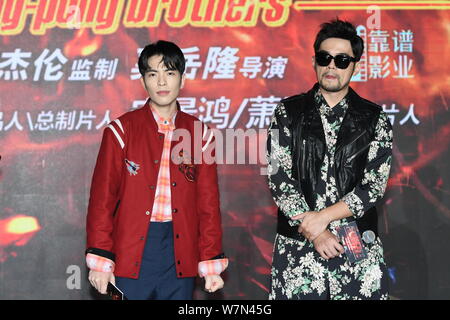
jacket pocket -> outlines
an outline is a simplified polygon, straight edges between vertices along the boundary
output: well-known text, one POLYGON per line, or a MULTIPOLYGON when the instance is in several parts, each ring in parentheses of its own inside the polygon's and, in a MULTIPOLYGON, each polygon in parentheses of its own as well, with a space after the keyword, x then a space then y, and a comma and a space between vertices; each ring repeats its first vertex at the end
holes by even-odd
POLYGON ((120 204, 120 200, 118 200, 118 201, 115 208, 113 212, 113 217, 115 217, 118 211, 119 206, 120 204))

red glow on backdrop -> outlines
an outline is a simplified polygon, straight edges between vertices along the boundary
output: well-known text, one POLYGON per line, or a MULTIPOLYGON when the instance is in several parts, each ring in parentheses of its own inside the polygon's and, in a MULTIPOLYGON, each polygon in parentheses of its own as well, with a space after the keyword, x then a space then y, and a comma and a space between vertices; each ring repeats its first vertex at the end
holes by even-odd
POLYGON ((14 247, 19 247, 24 246, 33 238, 35 234, 41 230, 41 227, 38 222, 37 218, 28 216, 21 214, 20 214, 4 219, 0 220, 0 262, 5 262, 8 258, 9 255, 15 256, 17 254, 11 251, 8 255, 5 251, 9 251, 14 247))
POLYGON ((75 32, 74 38, 66 43, 64 47, 64 53, 66 57, 71 58, 82 56, 88 56, 93 54, 101 47, 103 40, 101 36, 89 36, 89 32, 88 29, 82 28, 75 32))

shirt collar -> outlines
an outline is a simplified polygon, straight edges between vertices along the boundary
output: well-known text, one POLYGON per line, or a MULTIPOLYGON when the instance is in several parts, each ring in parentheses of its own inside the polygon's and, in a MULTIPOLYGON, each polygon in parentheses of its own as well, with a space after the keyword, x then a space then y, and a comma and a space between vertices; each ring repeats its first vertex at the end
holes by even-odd
POLYGON ((320 112, 326 115, 343 115, 348 108, 348 92, 346 95, 338 104, 333 107, 330 107, 320 90, 321 89, 317 89, 314 96, 316 105, 319 108, 320 112))
POLYGON ((151 106, 151 103, 149 103, 149 106, 152 112, 154 118, 158 126, 158 130, 159 132, 168 131, 173 131, 175 128, 175 119, 178 111, 176 110, 173 115, 168 118, 165 118, 160 115, 156 109, 151 106))

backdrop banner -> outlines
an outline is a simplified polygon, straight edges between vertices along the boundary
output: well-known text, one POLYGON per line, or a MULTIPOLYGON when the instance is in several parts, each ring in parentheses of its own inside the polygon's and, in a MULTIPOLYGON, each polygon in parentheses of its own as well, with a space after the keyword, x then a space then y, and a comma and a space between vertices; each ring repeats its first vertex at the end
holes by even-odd
POLYGON ((267 299, 277 210, 267 186, 265 148, 268 124, 280 99, 309 90, 316 81, 312 61, 314 39, 322 23, 337 17, 354 23, 365 44, 361 72, 353 77, 351 85, 361 96, 382 105, 394 128, 394 159, 386 194, 379 208, 379 228, 389 272, 391 299, 450 299, 450 257, 447 246, 450 242, 450 151, 450 73, 448 61, 450 54, 450 1, 322 1, 252 0, 0 0, 0 299, 99 299, 87 280, 88 270, 85 264, 85 225, 91 179, 103 131, 108 123, 128 111, 142 107, 147 98, 140 82, 136 59, 144 46, 159 39, 176 42, 186 56, 186 83, 179 100, 182 110, 197 117, 213 129, 221 142, 216 145, 220 190, 224 251, 231 261, 225 276, 225 289, 210 296, 202 291, 203 281, 198 279, 195 294, 196 299, 267 299))

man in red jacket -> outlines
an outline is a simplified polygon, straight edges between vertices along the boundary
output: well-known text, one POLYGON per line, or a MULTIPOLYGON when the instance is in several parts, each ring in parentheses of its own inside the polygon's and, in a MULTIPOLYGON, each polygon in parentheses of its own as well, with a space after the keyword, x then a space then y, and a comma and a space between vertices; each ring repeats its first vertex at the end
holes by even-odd
POLYGON ((197 119, 181 111, 176 99, 185 81, 185 59, 179 47, 168 41, 160 41, 145 46, 138 61, 142 84, 150 97, 144 107, 127 113, 112 122, 105 128, 92 180, 87 219, 87 242, 86 259, 89 269, 89 281, 100 293, 106 293, 108 281, 114 284, 130 299, 192 299, 196 274, 205 278, 205 290, 213 292, 223 287, 223 281, 220 274, 229 264, 222 251, 222 236, 216 164, 212 161, 205 161, 206 154, 213 155, 213 132, 197 119), (181 135, 184 148, 180 149, 176 143, 181 135))

